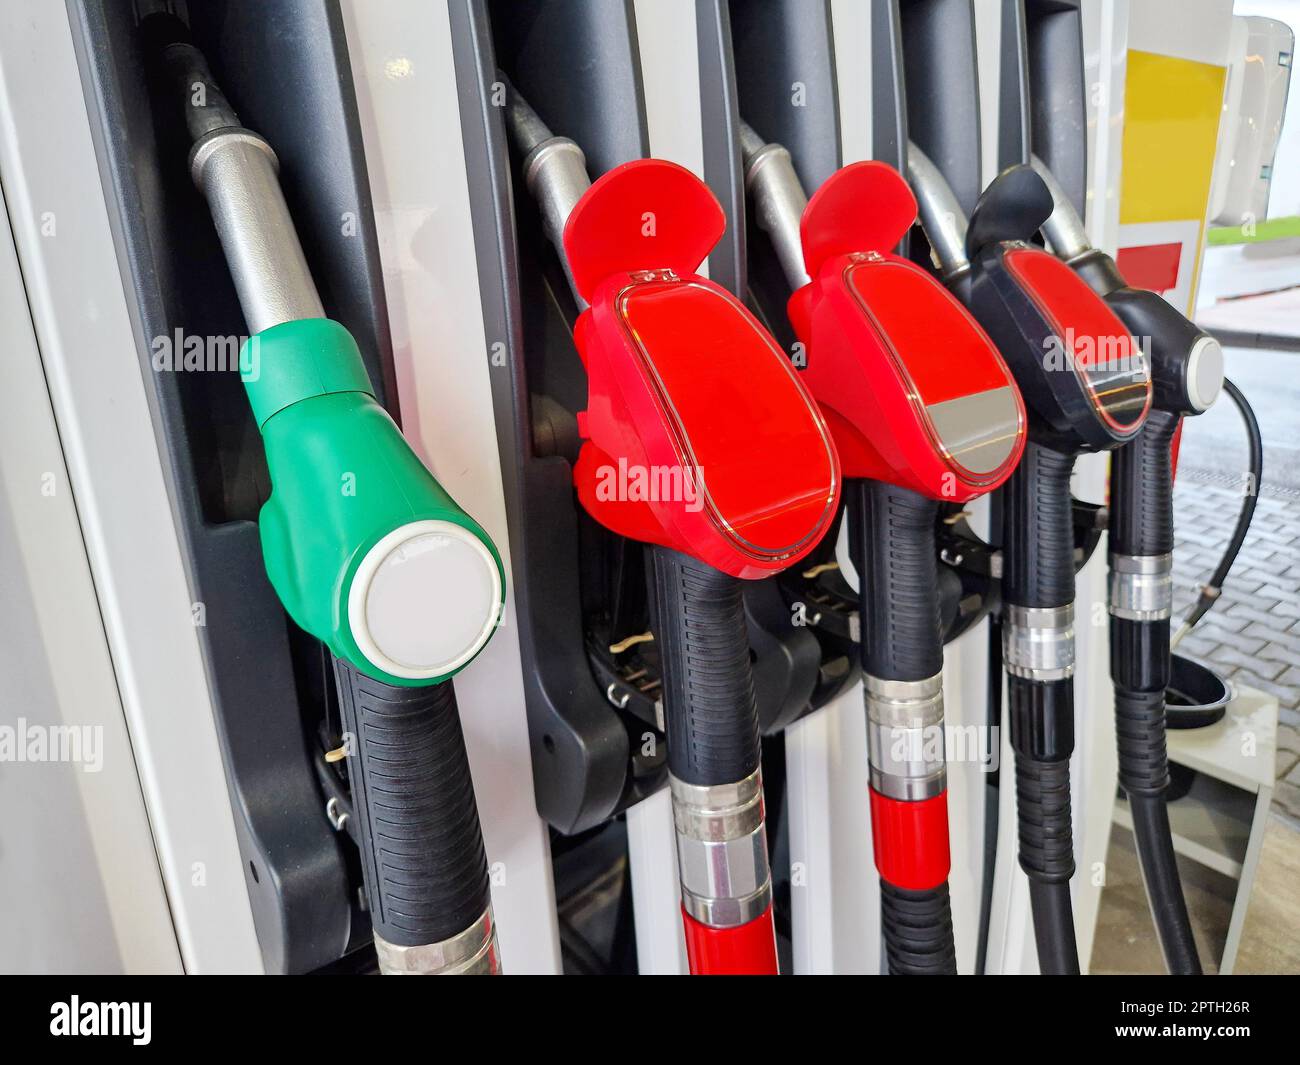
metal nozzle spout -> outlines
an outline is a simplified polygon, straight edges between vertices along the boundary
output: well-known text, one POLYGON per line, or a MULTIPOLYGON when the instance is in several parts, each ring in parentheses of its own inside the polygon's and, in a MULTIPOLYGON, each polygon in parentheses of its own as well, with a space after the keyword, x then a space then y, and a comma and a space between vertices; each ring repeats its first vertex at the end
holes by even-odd
POLYGON ((792 290, 796 290, 809 283, 803 253, 800 225, 807 199, 788 150, 779 144, 767 143, 742 119, 740 126, 740 136, 746 187, 752 196, 758 224, 768 235, 792 290))
POLYGON ((744 162, 747 168, 752 157, 758 154, 768 143, 742 118, 740 122, 740 143, 744 162))
POLYGON ((918 202, 919 219, 936 257, 945 283, 951 283, 969 271, 969 260, 966 253, 965 242, 968 220, 950 185, 936 166, 915 144, 909 141, 907 162, 909 179, 918 202))
POLYGON ((1063 259, 1072 260, 1093 249, 1083 223, 1068 195, 1047 165, 1037 155, 1031 155, 1030 161, 1034 170, 1042 179, 1052 196, 1054 207, 1052 214, 1042 226, 1042 233, 1054 252, 1063 259))
POLYGON ((249 331, 254 334, 285 322, 326 316, 278 180, 278 161, 266 140, 242 128, 216 130, 195 144, 190 166, 196 182, 207 199, 249 331))
POLYGON ((580 147, 570 138, 555 136, 503 73, 498 72, 498 78, 507 85, 506 123, 510 138, 523 157, 522 169, 526 187, 539 205, 545 233, 559 255, 579 310, 585 310, 588 303, 578 294, 563 245, 563 233, 568 217, 591 183, 586 167, 586 159, 580 147))
POLYGON ((278 180, 278 159, 264 138, 242 127, 235 112, 219 88, 202 53, 188 39, 188 28, 172 15, 150 15, 141 25, 157 48, 177 96, 184 101, 187 128, 193 143, 189 164, 193 180, 207 200, 249 330, 252 334, 288 321, 326 316, 278 180))
POLYGON ((498 71, 497 79, 507 87, 506 114, 507 127, 511 139, 522 155, 527 155, 545 141, 552 139, 553 133, 503 72, 498 71))

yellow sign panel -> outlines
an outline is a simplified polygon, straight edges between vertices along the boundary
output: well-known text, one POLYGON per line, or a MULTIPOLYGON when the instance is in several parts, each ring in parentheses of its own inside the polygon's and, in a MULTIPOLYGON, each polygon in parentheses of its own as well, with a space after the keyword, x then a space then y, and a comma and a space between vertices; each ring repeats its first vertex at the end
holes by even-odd
POLYGON ((1225 67, 1131 49, 1127 56, 1120 211, 1120 224, 1202 219, 1206 213, 1222 108, 1226 73, 1225 67))

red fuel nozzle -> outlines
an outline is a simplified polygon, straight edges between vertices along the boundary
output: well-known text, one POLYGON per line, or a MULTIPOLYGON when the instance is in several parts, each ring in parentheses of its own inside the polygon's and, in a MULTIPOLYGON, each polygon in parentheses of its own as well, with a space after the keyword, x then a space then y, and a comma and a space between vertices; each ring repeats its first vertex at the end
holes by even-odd
POLYGON ((599 523, 624 536, 678 550, 737 578, 760 578, 791 565, 816 545, 834 517, 840 490, 838 460, 827 425, 783 352, 739 300, 695 271, 725 230, 724 212, 704 183, 682 167, 661 160, 640 160, 615 168, 593 184, 573 210, 564 229, 564 248, 578 295, 591 305, 579 318, 574 336, 588 373, 588 408, 579 421, 585 441, 574 472, 580 502, 599 523))
POLYGON ((815 547, 834 518, 840 494, 839 466, 830 431, 784 353, 737 298, 696 272, 726 227, 723 210, 703 182, 682 167, 659 160, 641 160, 615 168, 594 183, 574 206, 563 231, 563 252, 578 299, 588 305, 575 326, 575 340, 588 372, 588 407, 578 422, 585 440, 574 470, 578 498, 595 520, 615 532, 656 546, 650 554, 650 614, 661 663, 664 713, 683 909, 692 973, 773 973, 777 972, 756 713, 740 578, 761 578, 792 564, 815 547))
POLYGON ((862 162, 840 169, 819 188, 802 213, 800 228, 804 266, 810 280, 791 295, 788 311, 797 334, 808 348, 804 378, 832 428, 845 475, 867 481, 847 509, 860 572, 862 651, 871 774, 870 800, 876 865, 881 877, 882 923, 890 973, 955 972, 955 950, 947 885, 950 862, 944 758, 923 753, 943 728, 942 635, 939 617, 934 532, 939 500, 962 502, 999 486, 1011 474, 1025 446, 1026 416, 1019 392, 997 349, 961 303, 927 272, 891 252, 916 220, 918 203, 901 175, 881 162, 862 162))
POLYGON ((828 179, 809 202, 800 223, 806 268, 812 280, 792 295, 788 309, 799 338, 808 346, 807 367, 802 376, 832 428, 845 475, 892 483, 935 499, 962 502, 997 487, 1010 475, 1024 447, 1025 414, 1018 390, 997 349, 962 304, 924 270, 891 252, 916 219, 917 203, 901 174, 881 162, 862 162, 845 167, 828 179))

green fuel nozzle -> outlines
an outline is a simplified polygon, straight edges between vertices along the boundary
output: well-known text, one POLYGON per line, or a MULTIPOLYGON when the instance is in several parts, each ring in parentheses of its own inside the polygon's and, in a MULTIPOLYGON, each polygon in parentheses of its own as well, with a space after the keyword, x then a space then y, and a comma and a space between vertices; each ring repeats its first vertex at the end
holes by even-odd
POLYGON ((273 489, 258 518, 267 573, 291 618, 357 669, 392 684, 419 684, 445 679, 469 662, 493 634, 502 603, 503 582, 500 558, 485 531, 463 511, 422 464, 373 395, 356 343, 344 327, 324 317, 283 322, 248 338, 241 360, 247 391, 263 437, 273 489))
POLYGON ((501 971, 486 858, 454 686, 446 681, 483 649, 501 616, 504 581, 500 557, 485 531, 460 508, 417 457, 376 397, 356 342, 343 324, 327 319, 278 181, 276 155, 265 139, 241 126, 181 21, 161 12, 142 20, 142 30, 186 106, 190 175, 207 200, 251 336, 240 350, 241 375, 264 446, 272 487, 258 520, 266 572, 288 615, 331 650, 338 718, 331 742, 343 741, 352 822, 379 968, 385 974, 495 974, 501 971))
POLYGON ((344 327, 326 317, 279 184, 277 156, 265 139, 244 127, 214 81, 202 53, 182 38, 161 48, 165 66, 186 106, 191 175, 208 202, 251 335, 241 351, 241 373, 265 447, 273 491, 258 516, 263 552, 270 581, 292 619, 362 673, 393 685, 416 686, 444 680, 468 663, 490 639, 502 611, 504 578, 500 557, 487 533, 455 502, 421 462, 377 400, 354 339, 344 327))

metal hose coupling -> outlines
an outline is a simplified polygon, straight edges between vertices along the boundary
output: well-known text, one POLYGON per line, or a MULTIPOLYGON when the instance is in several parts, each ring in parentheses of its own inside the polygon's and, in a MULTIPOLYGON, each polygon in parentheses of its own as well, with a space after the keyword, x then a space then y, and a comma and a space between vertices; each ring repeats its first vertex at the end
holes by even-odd
POLYGON ((1033 169, 1043 180, 1052 196, 1054 207, 1052 214, 1042 227, 1042 233, 1057 256, 1071 262, 1086 256, 1093 248, 1082 219, 1079 215, 1069 197, 1049 167, 1036 155, 1031 155, 1030 162, 1033 169))
POLYGON ((1163 620, 1171 617, 1173 601, 1172 552, 1158 555, 1139 555, 1111 554, 1109 558, 1110 572, 1109 611, 1112 616, 1123 619, 1142 622, 1163 620))
POLYGON ((1050 681, 1066 679, 1073 675, 1075 662, 1074 629, 1074 605, 1070 603, 1054 607, 1026 607, 1010 604, 1005 606, 1003 630, 1003 650, 1005 666, 1010 675, 1035 681, 1050 681))
POLYGON ((586 309, 586 302, 578 295, 563 247, 563 233, 569 215, 591 184, 584 154, 578 144, 569 138, 554 135, 514 86, 509 84, 506 114, 508 135, 523 157, 522 170, 526 188, 538 204, 546 237, 557 250, 580 310, 586 309))
POLYGON ((688 915, 711 928, 730 928, 744 925, 764 914, 771 902, 772 892, 765 827, 761 771, 757 770, 736 783, 713 785, 691 785, 669 775, 676 834, 682 901, 688 915))
POLYGON ((971 272, 965 245, 968 221, 958 199, 940 170, 917 145, 909 141, 907 161, 908 178, 917 200, 919 220, 941 270, 943 282, 951 286, 971 272))
POLYGON ((237 115, 220 90, 201 52, 188 42, 174 42, 164 50, 164 61, 178 97, 186 101, 185 117, 192 144, 189 159, 191 177, 208 202, 250 332, 256 334, 275 325, 299 319, 324 317, 324 311, 278 181, 278 158, 266 139, 242 126, 237 115))
POLYGON ((758 226, 768 234, 791 289, 797 290, 810 282, 805 266, 800 225, 807 202, 807 197, 795 170, 790 152, 780 144, 766 143, 747 123, 741 122, 741 143, 744 160, 744 178, 746 188, 753 198, 758 226))
POLYGON ((385 975, 500 975, 501 969, 495 924, 490 905, 472 925, 451 938, 437 943, 406 946, 389 943, 376 934, 374 940, 381 972, 385 975))
POLYGON ((900 801, 922 801, 942 794, 946 786, 942 677, 940 673, 919 681, 889 680, 866 675, 864 681, 871 788, 879 794, 900 801))

